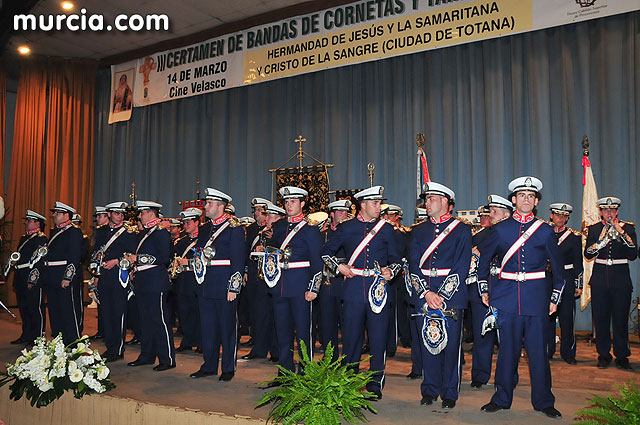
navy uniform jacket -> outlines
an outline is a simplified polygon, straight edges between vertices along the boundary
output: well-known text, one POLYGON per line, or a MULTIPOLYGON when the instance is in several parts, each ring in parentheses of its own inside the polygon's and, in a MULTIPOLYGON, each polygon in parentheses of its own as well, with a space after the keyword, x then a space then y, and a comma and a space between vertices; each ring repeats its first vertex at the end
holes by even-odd
POLYGON ((427 220, 413 227, 409 251, 409 265, 411 273, 419 277, 422 282, 420 293, 413 291, 413 303, 421 307, 426 301, 423 296, 429 291, 434 292, 444 298, 447 310, 455 305, 458 309, 466 308, 468 301, 466 282, 471 262, 472 238, 470 226, 462 222, 458 223, 439 244, 421 265, 420 260, 424 253, 431 244, 456 218, 451 217, 442 222, 438 223, 427 220))
MULTIPOLYGON (((490 305, 501 310, 520 315, 533 316, 548 316, 550 302, 559 304, 564 284, 562 258, 551 226, 544 222, 533 235, 519 248, 502 269, 498 279, 493 278, 490 299, 490 305), (553 278, 550 282, 546 277, 521 281, 505 279, 503 273, 534 273, 545 272, 548 260, 550 260, 553 278)), ((529 229, 537 220, 530 214, 525 220, 516 212, 512 217, 504 220, 492 226, 489 242, 480 248, 481 253, 478 274, 481 293, 489 293, 486 283, 489 276, 491 259, 496 255, 500 266, 505 255, 519 237, 529 229)))
POLYGON ((83 234, 80 228, 72 224, 61 228, 55 228, 51 231, 47 255, 39 261, 38 265, 42 270, 43 261, 47 263, 60 261, 65 263, 65 265, 59 266, 48 266, 44 268, 46 275, 45 284, 60 284, 63 279, 73 281, 77 273, 82 273, 81 265, 83 241, 83 234))
MULTIPOLYGON (((323 264, 321 259, 322 237, 317 226, 306 223, 290 241, 287 246, 291 248, 292 253, 288 263, 303 262, 309 262, 311 266, 297 268, 281 269, 281 276, 276 285, 268 290, 274 297, 283 297, 290 298, 303 296, 307 290, 319 294, 322 277, 323 264)), ((267 244, 270 246, 279 248, 287 236, 298 224, 289 221, 285 218, 274 223, 272 227, 273 233, 267 244)))
POLYGON ((260 239, 261 233, 266 226, 260 226, 255 222, 246 228, 246 262, 245 271, 247 274, 247 285, 252 285, 252 289, 263 294, 267 295, 267 287, 258 277, 258 261, 250 258, 251 252, 255 251, 255 247, 260 244, 260 239))
MULTIPOLYGON (((102 262, 105 263, 110 260, 122 258, 124 253, 135 253, 137 245, 138 239, 137 235, 134 230, 126 224, 113 228, 107 224, 96 229, 94 241, 94 253, 103 247, 121 228, 125 229, 109 246, 104 254, 102 262)), ((117 265, 109 270, 102 268, 101 273, 100 282, 104 281, 113 282, 118 282, 119 267, 117 265)))
POLYGON ((599 285, 624 289, 632 289, 633 287, 630 276, 628 262, 634 260, 637 255, 637 242, 635 229, 633 224, 621 221, 620 223, 625 233, 620 239, 608 242, 606 246, 598 250, 595 246, 604 227, 604 223, 602 222, 589 226, 584 255, 587 259, 596 259, 593 268, 592 276, 589 282, 591 286, 599 285), (612 263, 616 260, 623 264, 614 264, 607 266, 609 259, 612 263))
POLYGON ((151 292, 156 293, 167 291, 170 286, 167 269, 170 257, 170 249, 171 237, 168 231, 160 225, 156 225, 143 230, 138 235, 137 253, 135 271, 135 293, 151 292))
POLYGON ((204 248, 207 242, 224 223, 229 222, 228 226, 219 234, 211 245, 216 250, 213 261, 230 261, 230 265, 207 266, 204 282, 201 289, 203 297, 214 299, 227 299, 227 292, 239 293, 241 289, 246 257, 244 228, 236 219, 225 214, 216 222, 209 220, 200 226, 196 248, 204 248))
POLYGON ((559 247, 561 257, 564 270, 565 288, 563 295, 573 300, 575 289, 582 289, 583 284, 582 279, 583 270, 582 245, 580 234, 571 229, 567 228, 560 232, 554 232, 555 240, 559 247), (575 285, 570 285, 572 281, 575 285))
POLYGON ((34 252, 39 246, 46 245, 48 240, 45 234, 39 231, 30 235, 26 235, 22 236, 18 244, 20 259, 15 265, 14 288, 22 287, 26 288, 26 284, 28 283, 28 278, 31 271, 28 266, 29 261, 34 252))
MULTIPOLYGON (((376 260, 380 267, 387 267, 391 269, 392 279, 399 273, 401 260, 392 226, 386 222, 360 253, 352 265, 352 268, 374 270, 376 260)), ((332 234, 323 251, 323 260, 332 271, 336 272, 339 263, 337 255, 342 247, 346 255, 347 262, 366 235, 374 228, 381 219, 377 219, 370 222, 364 222, 357 218, 352 218, 338 225, 336 232, 332 234)), ((372 276, 366 277, 357 275, 352 278, 345 279, 343 287, 343 299, 352 302, 368 304, 368 293, 374 280, 372 276)))
MULTIPOLYGON (((190 259, 194 257, 194 251, 190 248, 195 248, 197 241, 197 237, 192 237, 189 235, 185 235, 175 239, 171 251, 171 259, 173 260, 175 254, 179 257, 190 259), (187 250, 186 255, 185 250, 187 250)), ((175 280, 175 284, 177 287, 177 292, 180 294, 192 294, 199 286, 196 281, 192 268, 185 266, 184 271, 177 276, 175 280)))

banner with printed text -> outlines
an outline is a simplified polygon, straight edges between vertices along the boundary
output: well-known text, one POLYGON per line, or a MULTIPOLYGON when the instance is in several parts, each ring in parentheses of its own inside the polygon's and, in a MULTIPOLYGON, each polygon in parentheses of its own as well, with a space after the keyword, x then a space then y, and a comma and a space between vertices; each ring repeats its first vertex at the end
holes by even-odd
POLYGON ((640 9, 639 0, 368 0, 348 4, 305 15, 290 18, 222 36, 199 43, 172 50, 163 51, 137 60, 133 93, 133 106, 137 107, 291 76, 380 59, 584 21, 640 9))

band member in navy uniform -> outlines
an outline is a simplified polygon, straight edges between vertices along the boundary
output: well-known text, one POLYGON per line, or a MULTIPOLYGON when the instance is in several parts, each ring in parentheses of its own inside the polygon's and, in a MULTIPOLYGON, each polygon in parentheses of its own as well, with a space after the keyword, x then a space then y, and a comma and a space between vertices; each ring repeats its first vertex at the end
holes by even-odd
POLYGON ((235 373, 238 337, 237 296, 241 292, 245 262, 245 232, 239 221, 224 211, 232 197, 216 189, 206 188, 205 216, 209 219, 199 230, 196 249, 200 249, 200 254, 194 258, 194 272, 196 279, 201 285, 199 298, 204 362, 198 371, 189 376, 196 378, 217 374, 220 354, 220 346, 222 344, 221 381, 230 381, 235 373))
POLYGON ((64 343, 68 345, 80 337, 80 319, 77 314, 75 298, 78 290, 72 286, 77 285, 76 274, 81 273, 82 239, 82 231, 71 223, 72 214, 75 213, 75 209, 61 202, 57 201, 51 211, 55 227, 51 232, 48 244, 46 246, 46 254, 40 256, 37 249, 30 262, 38 267, 31 270, 29 276, 29 282, 37 283, 41 274, 44 287, 48 302, 50 323, 53 335, 62 334, 64 343))
POLYGON ((614 197, 606 197, 598 200, 597 205, 600 209, 602 221, 589 227, 584 254, 587 259, 595 259, 592 275, 590 280, 593 316, 595 328, 596 346, 598 354, 598 368, 604 369, 610 364, 612 357, 610 352, 612 343, 610 329, 613 328, 613 353, 616 358, 615 363, 620 369, 631 369, 628 358, 630 351, 628 341, 628 318, 633 286, 631 281, 628 263, 637 257, 637 242, 634 224, 617 219, 621 199, 614 197))
POLYGON ((561 298, 556 315, 551 315, 548 348, 548 357, 552 359, 556 346, 556 316, 559 322, 561 331, 561 338, 560 353, 563 360, 569 364, 576 364, 576 344, 574 326, 576 303, 576 298, 579 298, 582 292, 582 277, 583 266, 581 233, 568 228, 566 224, 573 209, 571 205, 564 203, 552 203, 550 207, 550 218, 553 224, 554 232, 560 251, 564 269, 565 286, 561 298))
POLYGON ((94 252, 89 269, 97 274, 96 282, 101 299, 103 319, 104 342, 107 350, 103 355, 107 362, 112 362, 123 358, 126 333, 126 316, 128 288, 124 286, 129 282, 121 282, 119 263, 125 253, 135 252, 137 244, 137 235, 134 230, 124 223, 124 214, 128 205, 124 202, 114 202, 105 206, 109 219, 108 225, 100 227, 96 232, 94 246, 94 252))
MULTIPOLYGON (((89 290, 93 292, 92 298, 96 304, 97 314, 97 329, 96 333, 89 338, 93 339, 99 339, 103 338, 103 322, 102 311, 100 306, 99 297, 99 291, 96 286, 90 287, 89 290)), ((105 207, 101 206, 94 206, 94 214, 96 225, 93 236, 94 240, 93 244, 95 248, 95 237, 99 229, 109 223, 109 218, 105 207)), ((93 248, 91 251, 94 252, 93 248)))
POLYGON ((417 276, 420 283, 412 292, 417 308, 415 312, 451 310, 454 306, 458 311, 458 318, 449 317, 442 320, 433 320, 428 316, 424 316, 424 325, 419 327, 423 339, 427 338, 422 346, 423 381, 421 387, 422 405, 429 405, 440 396, 443 408, 454 408, 458 397, 462 367, 461 357, 462 317, 468 301, 465 283, 469 271, 471 259, 472 239, 470 226, 451 216, 451 211, 455 204, 455 192, 440 183, 430 182, 424 184, 423 195, 429 219, 413 228, 409 251, 409 262, 412 280, 417 276), (432 326, 439 328, 437 332, 432 333, 432 326))
MULTIPOLYGON (((78 273, 75 276, 76 282, 72 284, 76 291, 74 298, 76 311, 76 315, 79 319, 79 330, 81 335, 83 334, 84 326, 84 302, 83 298, 84 290, 84 275, 83 271, 88 262, 91 246, 89 236, 83 233, 81 261, 81 266, 78 273)), ((81 229, 82 222, 82 218, 80 214, 75 213, 72 217, 72 224, 81 229)))
POLYGON ((195 347, 201 347, 202 343, 201 332, 201 324, 199 302, 197 297, 200 292, 200 288, 196 281, 191 263, 193 258, 199 232, 200 218, 202 211, 198 208, 188 208, 180 213, 180 218, 183 224, 184 235, 174 241, 171 252, 173 258, 178 257, 178 262, 183 271, 174 278, 174 289, 178 295, 178 315, 183 335, 180 345, 175 352, 191 351, 195 347))
MULTIPOLYGON (((486 226, 474 235, 472 239, 474 260, 472 262, 473 267, 467 280, 469 297, 472 316, 473 339, 471 381, 471 388, 480 388, 489 381, 491 374, 493 353, 496 336, 495 330, 482 334, 483 324, 488 308, 482 301, 477 275, 477 268, 480 255, 480 248, 489 241, 491 231, 486 226)), ((490 226, 510 217, 513 210, 513 203, 501 196, 493 194, 488 196, 487 212, 490 226)), ((495 275, 490 275, 487 284, 489 290, 491 286, 491 279, 495 275)), ((493 260, 494 271, 496 266, 493 260)))
POLYGON ((384 188, 380 186, 374 186, 354 194, 358 202, 359 210, 357 217, 340 224, 325 246, 322 257, 329 269, 335 274, 339 273, 346 277, 343 287, 343 303, 344 325, 342 332, 343 338, 343 351, 346 363, 356 363, 355 370, 359 370, 363 335, 362 330, 366 323, 371 356, 370 371, 376 371, 371 382, 367 386, 368 391, 374 393, 378 400, 382 397, 382 390, 384 386, 387 339, 387 335, 391 317, 390 307, 387 303, 387 285, 401 270, 399 254, 392 226, 385 221, 379 218, 384 188), (348 262, 343 263, 336 257, 343 248, 348 262))
POLYGON ((143 228, 134 254, 129 254, 124 256, 131 264, 135 265, 134 291, 136 295, 141 325, 141 350, 138 358, 134 361, 128 363, 129 366, 136 366, 154 364, 157 356, 159 364, 152 368, 156 371, 164 371, 175 367, 175 351, 173 337, 173 331, 168 322, 169 318, 167 307, 167 294, 170 284, 167 268, 169 263, 170 241, 170 235, 167 229, 163 228, 160 224, 159 212, 163 205, 152 201, 137 201, 136 205, 143 228))
POLYGON ((495 393, 490 402, 482 407, 482 411, 493 412, 511 407, 518 363, 520 358, 523 341, 528 356, 531 384, 531 399, 533 408, 552 418, 562 417, 560 413, 554 406, 555 399, 551 391, 551 376, 546 347, 549 329, 549 315, 556 312, 564 286, 562 258, 552 228, 542 220, 535 218, 533 211, 539 201, 542 182, 534 177, 525 176, 514 179, 508 186, 515 209, 512 217, 492 226, 490 242, 480 248, 479 281, 483 302, 496 309, 496 323, 500 344, 495 375, 495 393), (500 262, 500 273, 489 294, 486 282, 490 273, 490 263, 496 253, 500 262), (546 278, 547 261, 551 264, 552 280, 546 278))
MULTIPOLYGON (((320 318, 320 333, 323 338, 322 344, 325 349, 330 342, 333 348, 333 354, 332 361, 337 360, 340 352, 338 344, 338 330, 341 323, 344 326, 342 307, 342 297, 344 276, 340 275, 335 275, 325 268, 325 274, 319 295, 319 307, 321 311, 320 318)), ((350 200, 342 199, 329 203, 328 208, 330 216, 330 227, 323 233, 325 244, 336 231, 339 224, 345 220, 348 219, 352 204, 350 200)), ((346 255, 343 248, 336 256, 343 259, 346 255)))
POLYGON ((294 342, 294 332, 298 341, 304 341, 309 358, 313 358, 311 334, 312 301, 317 297, 320 289, 323 264, 320 255, 322 247, 322 238, 318 228, 308 224, 303 212, 308 192, 300 187, 284 186, 279 191, 283 200, 287 216, 286 220, 279 220, 272 225, 273 232, 271 238, 267 239, 267 245, 278 248, 277 258, 270 262, 273 266, 271 275, 265 274, 265 281, 269 287, 273 308, 279 352, 279 365, 291 371, 295 371, 293 356, 294 342))
POLYGON ((266 199, 258 197, 252 199, 251 205, 255 222, 246 228, 246 241, 247 257, 245 270, 246 284, 242 294, 247 295, 251 322, 253 347, 250 352, 242 357, 242 359, 266 358, 269 351, 274 359, 279 356, 277 345, 274 333, 273 312, 266 285, 259 276, 258 261, 250 258, 250 253, 255 251, 256 247, 260 245, 261 239, 265 239, 266 225, 268 214, 266 210, 267 205, 272 204, 266 199))
POLYGON ((19 241, 16 251, 19 255, 19 260, 10 262, 15 269, 13 284, 22 323, 22 332, 19 338, 11 342, 11 344, 25 344, 32 345, 36 338, 44 335, 45 327, 45 308, 42 287, 29 282, 29 262, 37 248, 47 244, 47 237, 42 231, 44 227, 45 217, 31 210, 27 210, 25 217, 25 233, 19 241))

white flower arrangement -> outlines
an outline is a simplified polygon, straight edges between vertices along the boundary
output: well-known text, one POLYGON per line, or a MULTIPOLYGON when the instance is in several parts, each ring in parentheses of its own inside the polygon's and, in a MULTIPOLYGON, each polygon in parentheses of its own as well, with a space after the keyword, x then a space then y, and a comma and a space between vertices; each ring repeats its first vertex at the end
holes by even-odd
POLYGON ((82 398, 85 394, 98 393, 103 393, 115 387, 109 378, 110 371, 97 351, 90 349, 88 337, 84 336, 68 346, 64 345, 61 334, 52 340, 47 342, 45 338, 41 337, 37 339, 31 352, 24 349, 14 364, 7 364, 7 375, 0 382, 1 386, 13 381, 10 387, 11 392, 10 398, 18 401, 24 394, 30 401, 32 406, 40 407, 45 406, 63 395, 66 390, 72 390, 76 398, 82 398))

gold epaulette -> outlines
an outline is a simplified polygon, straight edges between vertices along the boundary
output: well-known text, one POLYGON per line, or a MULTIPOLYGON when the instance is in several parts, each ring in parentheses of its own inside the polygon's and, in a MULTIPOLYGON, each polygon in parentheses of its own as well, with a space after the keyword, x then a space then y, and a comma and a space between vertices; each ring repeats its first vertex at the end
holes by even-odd
POLYGON ((126 222, 124 222, 123 225, 124 225, 127 232, 130 233, 137 233, 138 230, 137 227, 135 227, 126 222))
POLYGON ((231 227, 235 227, 242 226, 242 224, 235 216, 231 216, 228 220, 229 222, 229 226, 231 227))
POLYGON ((185 235, 181 236, 178 237, 173 240, 173 245, 175 245, 180 241, 186 237, 187 237, 186 233, 185 235))
POLYGON ((103 224, 96 226, 96 230, 101 228, 107 225, 109 223, 104 223, 106 224, 103 224))
POLYGON ((406 226, 402 225, 400 227, 399 225, 399 230, 405 233, 411 232, 411 227, 406 226))
POLYGON ((619 220, 619 222, 626 224, 628 224, 634 226, 636 225, 634 223, 629 221, 619 220))
POLYGON ((463 217, 455 216, 454 218, 460 221, 465 224, 469 225, 469 226, 473 227, 473 224, 467 219, 463 217))
POLYGON ((426 221, 427 221, 427 219, 424 219, 420 220, 414 223, 409 227, 412 229, 414 229, 412 228, 423 223, 426 221))
POLYGON ((569 230, 576 236, 580 237, 582 236, 582 232, 576 230, 571 228, 566 228, 569 230))

